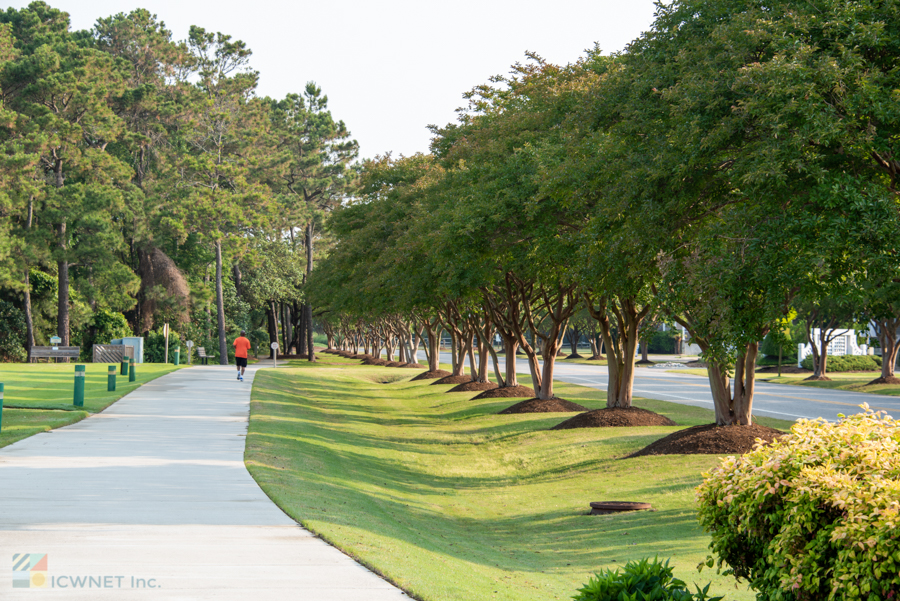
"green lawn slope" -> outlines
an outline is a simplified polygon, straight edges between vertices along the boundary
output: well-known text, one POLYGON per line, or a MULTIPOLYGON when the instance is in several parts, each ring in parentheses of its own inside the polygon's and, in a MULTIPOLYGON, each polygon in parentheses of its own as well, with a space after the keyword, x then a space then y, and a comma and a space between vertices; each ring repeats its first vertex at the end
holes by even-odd
MULTIPOLYGON (((729 599, 748 600, 755 596, 709 570, 698 575, 695 566, 706 557, 708 538, 696 524, 694 490, 704 472, 719 463, 714 456, 623 457, 678 428, 666 427, 548 431, 571 414, 495 415, 519 399, 470 400, 474 393, 446 393, 450 386, 431 386, 431 381, 409 382, 416 370, 352 366, 306 366, 259 371, 255 377, 245 458, 251 473, 270 497, 293 518, 417 597, 429 601, 503 599, 510 601, 568 599, 594 571, 648 556, 673 557, 678 577, 699 583, 714 579, 713 589, 729 599), (604 516, 588 516, 590 500, 647 501, 656 511, 604 516)), ((657 401, 641 401, 636 404, 666 415, 683 427, 712 421, 708 410, 657 401)), ((605 405, 603 392, 560 382, 556 394, 595 409, 605 405)), ((785 427, 789 424, 767 419, 766 424, 785 427)))

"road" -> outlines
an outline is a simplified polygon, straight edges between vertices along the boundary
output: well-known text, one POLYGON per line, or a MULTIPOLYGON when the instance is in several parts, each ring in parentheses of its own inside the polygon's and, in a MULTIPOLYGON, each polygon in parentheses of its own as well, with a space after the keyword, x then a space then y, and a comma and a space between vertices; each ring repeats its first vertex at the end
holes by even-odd
MULTIPOLYGON (((821 418, 836 420, 839 413, 850 414, 861 411, 859 405, 867 402, 872 409, 888 411, 892 416, 900 416, 900 397, 767 383, 757 381, 753 409, 754 414, 789 420, 821 418)), ((713 403, 707 378, 690 374, 672 373, 665 369, 651 368, 636 368, 634 391, 635 396, 704 407, 712 409, 713 403)), ((607 367, 557 362, 555 369, 555 380, 606 390, 608 382, 607 367)), ((517 372, 529 374, 527 361, 517 358, 517 372)), ((441 353, 441 363, 450 363, 450 353, 441 353)))

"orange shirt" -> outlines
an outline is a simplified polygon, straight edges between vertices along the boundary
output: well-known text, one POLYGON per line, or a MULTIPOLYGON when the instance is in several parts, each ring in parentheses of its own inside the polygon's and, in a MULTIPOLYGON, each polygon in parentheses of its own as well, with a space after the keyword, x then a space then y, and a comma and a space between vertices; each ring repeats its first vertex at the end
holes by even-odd
POLYGON ((248 357, 248 352, 251 346, 250 342, 246 337, 240 336, 235 340, 233 344, 235 348, 235 357, 244 358, 248 357))

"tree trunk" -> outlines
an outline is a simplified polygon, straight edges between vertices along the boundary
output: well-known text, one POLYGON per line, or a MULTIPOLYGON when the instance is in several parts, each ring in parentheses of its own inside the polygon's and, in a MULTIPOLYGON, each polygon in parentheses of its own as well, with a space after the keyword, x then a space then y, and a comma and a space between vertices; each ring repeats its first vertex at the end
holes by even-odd
POLYGON ((733 423, 740 425, 752 425, 752 406, 755 384, 755 366, 758 353, 758 341, 747 345, 745 352, 739 356, 736 368, 735 394, 733 402, 733 423))
POLYGON ((275 302, 271 300, 266 308, 267 326, 269 341, 269 357, 274 359, 274 349, 271 348, 271 344, 277 341, 277 323, 275 315, 275 302))
POLYGON ((503 379, 504 383, 503 385, 507 387, 514 387, 518 386, 516 364, 518 346, 518 342, 516 338, 513 334, 507 334, 501 333, 501 338, 503 339, 505 352, 505 375, 503 379))
POLYGON ((876 326, 876 331, 882 350, 882 358, 881 377, 871 383, 888 383, 895 384, 900 382, 895 376, 895 368, 898 352, 900 345, 898 345, 898 330, 900 330, 900 318, 886 318, 888 319, 875 320, 876 326))
POLYGON ((223 275, 222 271, 223 267, 222 256, 221 241, 216 241, 215 245, 216 259, 216 279, 215 283, 216 289, 217 323, 219 351, 220 357, 220 365, 228 365, 229 361, 227 353, 225 323, 224 298, 223 289, 223 275))
POLYGON ((298 328, 300 332, 299 337, 299 342, 297 352, 300 355, 307 355, 307 345, 308 341, 306 335, 306 319, 307 321, 306 303, 300 305, 300 318, 298 321, 298 328))
MULTIPOLYGON (((31 298, 30 275, 30 266, 26 264, 24 279, 24 310, 26 322, 26 336, 25 347, 27 355, 27 362, 32 362, 31 353, 35 342, 33 316, 33 312, 31 298)), ((30 231, 33 223, 33 197, 29 197, 26 224, 26 230, 30 231)))
POLYGON ((604 299, 596 309, 588 298, 588 309, 594 319, 599 323, 603 341, 607 354, 609 375, 607 407, 629 408, 632 404, 635 358, 638 335, 641 324, 649 313, 651 306, 647 305, 639 310, 635 299, 620 299, 611 309, 616 318, 617 336, 613 337, 612 328, 607 310, 608 301, 604 299))
POLYGON ((440 338, 442 334, 442 328, 437 324, 433 324, 426 322, 424 327, 427 335, 427 347, 428 371, 437 371, 440 367, 440 338))
MULTIPOLYGON (((61 340, 61 346, 69 346, 70 319, 69 310, 69 269, 67 253, 66 229, 67 225, 65 220, 59 225, 58 232, 58 246, 61 252, 61 260, 57 261, 58 267, 57 331, 57 335, 61 340)), ((68 358, 63 361, 68 363, 68 358)))
POLYGON ((644 337, 640 344, 641 350, 642 359, 641 360, 643 364, 649 363, 649 351, 648 344, 647 340, 649 336, 649 333, 645 333, 644 337))
MULTIPOLYGON (((313 322, 311 306, 308 301, 305 303, 306 319, 306 342, 308 349, 308 362, 315 362, 315 355, 313 339, 313 322)), ((308 283, 313 266, 313 241, 314 233, 313 229, 314 225, 311 219, 307 222, 306 233, 306 251, 307 255, 306 276, 306 280, 308 283)))

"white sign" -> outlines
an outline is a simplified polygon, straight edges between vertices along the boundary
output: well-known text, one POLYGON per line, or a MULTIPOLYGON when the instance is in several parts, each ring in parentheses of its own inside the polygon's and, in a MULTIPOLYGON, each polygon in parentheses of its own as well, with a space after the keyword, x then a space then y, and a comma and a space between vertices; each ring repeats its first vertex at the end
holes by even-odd
POLYGON ((277 350, 279 349, 279 343, 277 342, 272 342, 270 346, 271 346, 272 349, 277 350))
POLYGON ((194 346, 194 342, 192 340, 188 340, 186 343, 186 345, 189 349, 193 347, 194 346))
POLYGON ((60 337, 56 336, 51 336, 50 341, 51 345, 56 345, 60 344, 62 340, 60 337))

